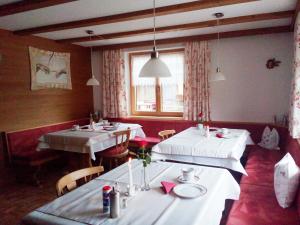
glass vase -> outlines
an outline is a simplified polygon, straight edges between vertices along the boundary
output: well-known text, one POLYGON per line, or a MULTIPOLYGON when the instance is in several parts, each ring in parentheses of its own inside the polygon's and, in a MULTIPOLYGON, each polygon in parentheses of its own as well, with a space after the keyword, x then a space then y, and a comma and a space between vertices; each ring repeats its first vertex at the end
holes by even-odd
POLYGON ((141 190, 144 191, 148 191, 150 190, 149 179, 148 169, 147 165, 146 167, 142 165, 141 176, 141 190))

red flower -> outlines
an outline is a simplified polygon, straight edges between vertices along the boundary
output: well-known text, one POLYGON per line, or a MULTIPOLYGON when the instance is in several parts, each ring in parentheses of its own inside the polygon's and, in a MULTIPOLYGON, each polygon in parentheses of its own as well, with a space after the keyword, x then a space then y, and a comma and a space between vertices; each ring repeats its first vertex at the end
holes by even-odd
POLYGON ((202 117, 203 115, 203 113, 201 111, 198 115, 198 117, 202 117))
POLYGON ((140 147, 143 148, 145 148, 146 147, 148 143, 145 141, 141 141, 140 143, 140 147))

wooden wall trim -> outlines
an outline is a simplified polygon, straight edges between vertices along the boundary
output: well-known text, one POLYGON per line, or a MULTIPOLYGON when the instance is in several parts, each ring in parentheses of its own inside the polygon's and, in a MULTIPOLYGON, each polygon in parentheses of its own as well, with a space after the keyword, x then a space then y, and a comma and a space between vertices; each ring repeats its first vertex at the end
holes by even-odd
MULTIPOLYGON (((81 20, 68 22, 37 27, 31 28, 15 31, 15 34, 21 35, 25 35, 41 33, 50 32, 68 29, 72 29, 82 27, 100 25, 119 22, 130 21, 132 20, 148 18, 153 16, 153 8, 143 10, 131 12, 119 14, 107 16, 95 18, 81 20)), ((156 8, 156 15, 159 16, 192 11, 223 6, 237 4, 259 1, 260 0, 205 0, 203 1, 196 1, 161 7, 156 8)))
MULTIPOLYGON (((263 28, 244 30, 225 32, 220 33, 220 38, 229 38, 246 36, 259 35, 267 34, 280 33, 291 32, 290 27, 291 26, 281 26, 279 27, 273 27, 263 28)), ((155 40, 157 45, 171 44, 178 43, 182 43, 190 41, 200 41, 217 39, 217 33, 212 33, 214 34, 210 34, 198 35, 181 37, 175 38, 171 38, 155 40)), ((110 45, 96 46, 92 48, 95 50, 119 49, 125 49, 139 47, 150 46, 154 45, 152 40, 151 41, 133 42, 110 45)))
POLYGON ((10 130, 6 131, 6 134, 10 134, 11 133, 24 131, 34 129, 42 128, 50 126, 60 125, 62 124, 69 123, 81 120, 87 120, 88 122, 89 118, 87 117, 83 118, 77 119, 65 121, 64 122, 52 123, 48 124, 44 124, 40 126, 36 126, 24 129, 20 129, 10 130))
MULTIPOLYGON (((57 40, 57 42, 62 43, 73 43, 93 41, 129 37, 148 34, 153 34, 153 28, 147 28, 149 29, 144 29, 112 33, 95 35, 91 37, 89 36, 72 38, 64 39, 57 40)), ((294 15, 294 11, 284 11, 280 12, 268 13, 243 16, 222 19, 219 21, 221 25, 227 25, 245 23, 258 21, 278 19, 289 18, 294 15)), ((172 32, 177 31, 204 28, 209 27, 213 27, 217 25, 217 20, 208 20, 210 21, 205 21, 185 24, 181 24, 169 26, 159 27, 156 28, 156 33, 172 32)))
POLYGON ((16 2, 8 4, 7 4, 0 6, 0 17, 14 14, 28 11, 38 9, 56 5, 67 3, 74 1, 78 1, 76 0, 32 0, 23 0, 21 1, 16 2))

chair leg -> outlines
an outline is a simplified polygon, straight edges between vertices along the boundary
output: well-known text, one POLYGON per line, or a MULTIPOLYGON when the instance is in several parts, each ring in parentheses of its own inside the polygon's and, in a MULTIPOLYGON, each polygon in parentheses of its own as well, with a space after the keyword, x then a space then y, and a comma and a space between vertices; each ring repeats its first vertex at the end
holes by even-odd
POLYGON ((115 160, 115 168, 118 167, 118 158, 115 158, 114 162, 115 160))
POLYGON ((104 157, 101 157, 99 162, 99 166, 102 166, 103 158, 104 157))
POLYGON ((37 168, 33 175, 33 178, 34 184, 38 186, 38 187, 42 187, 41 182, 39 178, 39 177, 41 173, 41 168, 42 170, 41 165, 40 165, 38 166, 37 167, 37 168))
POLYGON ((110 170, 112 170, 112 159, 108 160, 110 161, 110 170))

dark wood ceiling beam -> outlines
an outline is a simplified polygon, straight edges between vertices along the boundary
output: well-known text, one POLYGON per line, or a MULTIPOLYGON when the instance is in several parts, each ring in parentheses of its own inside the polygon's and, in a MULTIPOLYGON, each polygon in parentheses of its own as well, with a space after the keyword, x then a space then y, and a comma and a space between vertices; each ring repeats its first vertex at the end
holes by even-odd
POLYGON ((294 28, 298 14, 300 11, 300 0, 298 0, 296 4, 296 6, 293 17, 291 23, 290 27, 292 31, 293 29, 294 31, 294 28))
MULTIPOLYGON (((153 9, 147 9, 143 10, 125 13, 107 16, 101 17, 82 20, 68 22, 38 27, 21 30, 13 32, 16 34, 23 35, 27 35, 41 33, 57 31, 61 30, 72 29, 82 27, 100 25, 133 20, 148 18, 153 16, 153 9)), ((196 1, 167 6, 161 7, 156 8, 156 15, 159 16, 192 11, 223 6, 230 5, 259 1, 260 0, 205 0, 201 1, 196 1)))
POLYGON ((19 1, 17 2, 4 5, 0 6, 0 17, 28 11, 38 9, 52 6, 61 4, 68 3, 74 1, 78 1, 76 0, 22 0, 24 1, 19 1))
MULTIPOLYGON (((73 38, 57 40, 57 42, 62 43, 75 43, 91 41, 111 39, 121 38, 141 35, 152 34, 153 32, 153 27, 148 29, 144 29, 131 31, 112 33, 107 34, 95 35, 91 37, 88 36, 84 37, 73 38)), ((279 12, 260 14, 244 16, 222 19, 220 21, 220 25, 227 25, 243 23, 259 21, 268 20, 290 18, 294 15, 294 11, 282 11, 284 12, 279 12)), ((203 28, 217 26, 217 20, 209 20, 211 21, 206 21, 193 23, 176 25, 163 27, 157 27, 156 30, 157 33, 171 32, 178 31, 203 28)))
MULTIPOLYGON (((280 33, 290 32, 290 26, 282 26, 278 27, 272 27, 253 29, 235 31, 225 32, 220 33, 220 38, 229 38, 246 36, 259 35, 267 34, 280 33)), ((189 41, 200 41, 217 39, 217 32, 212 34, 197 35, 191 36, 181 37, 164 39, 156 40, 156 44, 159 45, 169 44, 182 43, 189 41)), ((110 45, 96 46, 92 48, 95 50, 120 49, 125 49, 137 47, 152 46, 154 41, 150 40, 152 41, 133 42, 129 43, 125 43, 110 45)))

